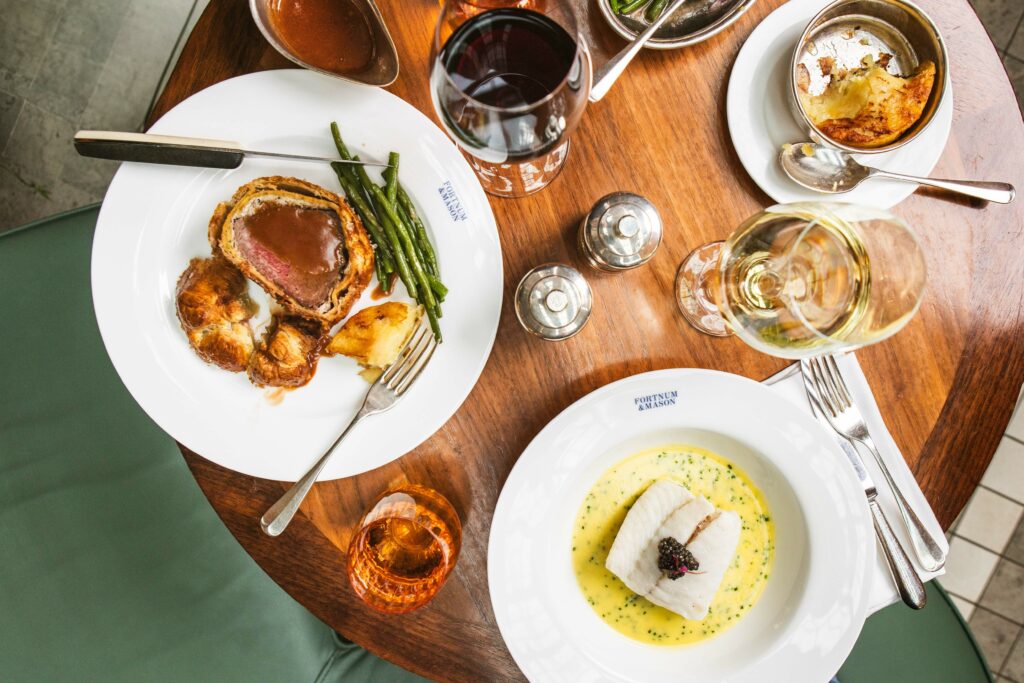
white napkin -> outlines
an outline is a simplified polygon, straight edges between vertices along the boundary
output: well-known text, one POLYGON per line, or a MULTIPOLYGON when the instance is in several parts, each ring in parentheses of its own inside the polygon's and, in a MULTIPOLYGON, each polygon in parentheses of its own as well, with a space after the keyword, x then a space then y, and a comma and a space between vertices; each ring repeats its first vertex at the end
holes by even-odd
MULTIPOLYGON (((891 435, 886 427, 869 386, 854 355, 850 353, 835 357, 854 399, 863 414, 874 442, 894 479, 925 526, 944 551, 948 553, 948 544, 939 523, 891 435)), ((917 561, 910 538, 893 495, 871 453, 858 444, 857 448, 877 488, 879 504, 923 581, 928 581, 945 572, 926 572, 917 561)), ((805 391, 798 365, 786 368, 764 382, 770 389, 790 400, 801 409, 813 415, 805 391)), ((870 596, 870 609, 872 613, 900 600, 884 558, 880 545, 877 549, 876 569, 870 596)), ((832 451, 835 457, 847 462, 847 458, 837 444, 832 451)))

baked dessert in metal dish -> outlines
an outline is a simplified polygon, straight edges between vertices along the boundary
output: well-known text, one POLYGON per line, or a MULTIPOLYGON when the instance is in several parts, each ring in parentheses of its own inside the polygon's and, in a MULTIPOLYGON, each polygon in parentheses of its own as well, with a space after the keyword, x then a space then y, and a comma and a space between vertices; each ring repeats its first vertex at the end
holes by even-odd
POLYGON ((905 77, 889 73, 887 55, 882 55, 878 62, 868 59, 862 68, 832 72, 827 57, 819 60, 822 73, 831 77, 825 91, 818 95, 810 95, 807 85, 809 79, 805 68, 801 65, 797 84, 802 106, 808 117, 823 135, 836 142, 853 147, 872 148, 885 146, 895 141, 921 118, 933 89, 936 71, 935 64, 929 61, 922 62, 912 75, 905 77))

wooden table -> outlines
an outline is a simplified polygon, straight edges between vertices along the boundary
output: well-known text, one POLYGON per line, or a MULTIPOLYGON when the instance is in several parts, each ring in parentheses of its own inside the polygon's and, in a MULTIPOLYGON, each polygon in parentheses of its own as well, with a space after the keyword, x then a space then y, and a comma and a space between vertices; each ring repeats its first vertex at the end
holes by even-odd
MULTIPOLYGON (((687 50, 643 53, 605 99, 587 110, 562 176, 543 192, 520 200, 492 199, 504 253, 505 301, 493 353, 476 387, 456 415, 422 446, 392 464, 354 478, 317 484, 285 536, 273 540, 259 533, 257 519, 287 485, 236 474, 182 448, 193 474, 228 528, 270 576, 322 620, 371 651, 425 676, 442 680, 493 681, 522 678, 501 640, 489 602, 486 569, 488 530, 497 495, 517 457, 541 427, 572 402, 607 383, 637 373, 669 367, 708 367, 761 379, 784 367, 784 362, 755 352, 737 340, 707 338, 690 329, 674 308, 672 285, 676 266, 694 246, 722 237, 749 215, 772 203, 745 174, 729 141, 724 114, 727 77, 737 51, 752 29, 782 0, 760 0, 732 29, 687 50), (454 502, 465 525, 462 553, 452 578, 431 605, 405 616, 383 616, 362 605, 348 586, 342 557, 354 525, 373 498, 387 486, 408 480, 438 488, 454 502), (620 189, 649 196, 666 221, 665 240, 650 265, 624 274, 602 275, 586 269, 574 246, 576 224, 598 197, 620 189), (547 260, 572 264, 586 272, 597 302, 588 328, 572 340, 550 344, 530 337, 516 323, 511 294, 524 271, 547 260)), ((898 336, 858 354, 889 426, 943 525, 948 526, 969 498, 1002 436, 1024 376, 1024 199, 1006 208, 918 192, 894 210, 918 230, 929 258, 929 287, 920 313, 898 336)), ((934 175, 1009 181, 1024 189, 1024 126, 1001 62, 967 0, 921 0, 943 31, 949 50, 955 100, 954 129, 934 175)), ((151 116, 152 121, 192 93, 230 77, 264 69, 290 67, 257 33, 245 0, 212 0, 195 28, 151 116)), ((437 0, 378 0, 401 55, 401 76, 390 90, 433 118, 426 76, 437 0)), ((597 65, 622 48, 623 41, 605 25, 593 0, 578 2, 597 65)))

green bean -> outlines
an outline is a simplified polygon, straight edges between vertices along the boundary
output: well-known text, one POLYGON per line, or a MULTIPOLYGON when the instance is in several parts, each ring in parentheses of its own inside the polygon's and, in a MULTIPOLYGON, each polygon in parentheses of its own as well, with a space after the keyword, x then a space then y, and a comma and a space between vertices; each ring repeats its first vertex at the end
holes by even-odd
POLYGON ((381 261, 386 272, 395 272, 394 259, 381 226, 373 210, 365 201, 358 190, 358 182, 345 175, 339 168, 342 164, 332 164, 347 198, 351 201, 354 206, 376 247, 376 260, 381 261))
POLYGON ((406 226, 401 220, 392 206, 386 204, 386 197, 381 189, 375 185, 371 185, 371 193, 379 206, 383 206, 383 218, 393 224, 407 260, 413 272, 416 276, 417 281, 424 296, 424 305, 433 304, 433 295, 422 263, 411 235, 406 226))
MULTIPOLYGON (((379 233, 381 227, 372 219, 362 221, 365 226, 373 244, 374 252, 374 271, 378 281, 385 292, 389 292, 389 275, 394 269, 383 235, 379 233)), ((352 191, 351 182, 348 178, 340 179, 347 196, 351 197, 352 191)))
POLYGON ((440 330, 437 320, 441 313, 440 308, 435 299, 422 263, 418 255, 411 236, 393 207, 387 203, 387 198, 381 188, 372 183, 363 182, 375 201, 377 206, 382 209, 385 226, 390 222, 398 238, 406 258, 418 285, 419 296, 413 295, 426 308, 436 339, 441 340, 440 330))
POLYGON ((646 5, 651 0, 630 0, 621 6, 620 5, 619 14, 623 15, 628 14, 646 5))
MULTIPOLYGON (((352 157, 340 134, 340 130, 336 122, 332 122, 330 125, 332 136, 337 150, 340 157, 345 160, 352 160, 352 157)), ((354 168, 354 164, 338 164, 347 176, 355 180, 354 168)))
POLYGON ((425 306, 425 310, 433 333, 437 342, 439 343, 443 341, 438 318, 440 317, 440 308, 433 309, 425 306))
MULTIPOLYGON (((392 249, 397 272, 399 277, 405 286, 410 296, 419 301, 418 288, 416 285, 416 280, 410 268, 410 265, 406 257, 403 253, 401 241, 396 229, 391 221, 386 215, 382 214, 381 221, 390 246, 392 249)), ((378 206, 375 201, 375 206, 378 206)))
POLYGON ((613 13, 618 13, 620 8, 620 0, 609 0, 609 4, 611 9, 613 13))
MULTIPOLYGON (((422 304, 426 312, 433 333, 439 343, 442 339, 439 322, 441 315, 440 307, 433 295, 427 274, 423 271, 422 264, 417 256, 411 239, 404 227, 399 223, 394 223, 394 218, 385 208, 383 218, 386 225, 390 223, 393 227, 418 284, 418 293, 412 296, 422 304)), ((377 191, 373 193, 378 203, 386 199, 381 190, 375 186, 372 187, 377 191)))
MULTIPOLYGON (((363 166, 354 166, 359 181, 371 199, 375 214, 380 217, 380 223, 387 238, 393 260, 398 274, 409 293, 414 299, 418 299, 416 282, 410 269, 408 261, 402 252, 402 245, 394 227, 393 222, 387 214, 386 199, 377 186, 371 182, 363 166), (374 194, 375 189, 378 196, 374 194)), ((359 156, 355 155, 354 159, 359 161, 359 156)))
MULTIPOLYGON (((390 166, 384 172, 385 176, 391 176, 390 172, 393 167, 395 171, 393 176, 398 203, 402 205, 415 228, 416 241, 421 248, 426 263, 435 274, 439 274, 436 261, 436 256, 424 226, 408 194, 398 179, 398 153, 394 152, 389 157, 390 166)), ((369 203, 369 192, 366 188, 369 179, 363 167, 358 165, 338 164, 338 167, 356 182, 356 187, 365 191, 358 193, 369 203)), ((358 161, 358 157, 353 157, 349 151, 341 136, 339 127, 336 122, 332 122, 331 127, 332 136, 340 157, 346 160, 358 161)))
POLYGON ((424 259, 432 272, 436 275, 440 275, 433 246, 426 231, 426 229, 415 208, 408 194, 399 181, 397 194, 400 207, 404 210, 406 214, 415 228, 417 241, 420 246, 423 253, 424 259))
POLYGON ((376 256, 376 252, 375 251, 374 266, 374 272, 377 279, 379 283, 384 284, 387 275, 382 264, 382 260, 376 256))
MULTIPOLYGON (((380 281, 384 282, 386 278, 380 277, 395 271, 394 260, 376 216, 361 191, 361 186, 352 164, 331 163, 333 168, 348 198, 361 218, 375 246, 375 270, 380 281)), ((337 123, 332 121, 330 128, 335 145, 340 157, 346 160, 354 160, 342 138, 337 123)))
POLYGON ((380 264, 383 271, 388 272, 394 270, 389 250, 381 227, 372 213, 368 206, 361 206, 366 203, 356 193, 352 181, 339 171, 337 171, 340 183, 347 199, 353 206, 354 210, 359 216, 369 236, 375 252, 375 262, 380 264))
MULTIPOLYGON (((373 239, 381 238, 379 245, 389 253, 393 270, 403 282, 410 295, 424 306, 432 330, 438 342, 442 341, 440 326, 441 308, 435 293, 442 301, 448 290, 438 278, 436 258, 424 226, 417 215, 410 199, 398 180, 398 154, 393 152, 389 157, 389 166, 383 174, 387 183, 384 191, 371 181, 363 166, 356 164, 334 164, 334 169, 346 193, 362 217, 373 239), (376 230, 376 234, 369 228, 370 224, 376 230)), ((339 127, 333 122, 330 130, 341 159, 359 161, 359 155, 351 155, 341 136, 339 127)), ((380 281, 385 284, 389 278, 380 281)))
POLYGON ((669 0, 654 0, 651 5, 648 6, 645 12, 645 19, 649 22, 655 22, 664 10, 669 0))
POLYGON ((413 240, 418 255, 423 263, 428 273, 437 275, 436 266, 430 259, 432 252, 429 242, 425 243, 411 218, 401 204, 395 206, 397 215, 402 221, 413 240))
MULTIPOLYGON (((342 173, 347 177, 352 180, 356 189, 356 193, 363 199, 363 203, 367 206, 371 204, 368 193, 363 192, 357 169, 363 170, 362 166, 358 164, 332 164, 335 168, 336 173, 342 173)), ((335 145, 340 157, 345 160, 352 161, 358 161, 358 157, 353 157, 343 140, 340 133, 340 130, 336 122, 332 122, 330 126, 335 145)))
POLYGON ((446 297, 449 290, 435 275, 428 274, 427 278, 431 288, 435 294, 439 302, 443 302, 446 297))
MULTIPOLYGON (((401 246, 387 221, 377 218, 380 214, 374 201, 374 207, 362 206, 362 211, 367 211, 370 220, 365 221, 369 225, 374 225, 379 232, 383 249, 388 254, 389 260, 387 268, 389 272, 397 272, 399 278, 409 292, 410 296, 416 298, 416 285, 408 263, 401 253, 401 246)), ((345 184, 350 187, 353 194, 355 189, 351 180, 346 179, 345 184)), ((357 199, 356 204, 362 204, 362 199, 357 199)), ((385 290, 390 293, 390 287, 385 290)))
POLYGON ((389 166, 385 169, 384 176, 387 183, 386 188, 386 196, 388 201, 391 206, 396 206, 397 200, 397 188, 399 161, 399 153, 392 151, 389 155, 389 166))

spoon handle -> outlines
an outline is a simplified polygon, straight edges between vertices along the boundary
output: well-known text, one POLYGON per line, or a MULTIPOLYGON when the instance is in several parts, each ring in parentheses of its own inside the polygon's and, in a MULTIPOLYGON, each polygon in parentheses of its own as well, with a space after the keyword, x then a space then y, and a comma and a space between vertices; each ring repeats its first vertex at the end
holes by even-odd
POLYGON ((675 0, 647 29, 596 72, 594 80, 589 97, 589 102, 596 102, 604 97, 618 78, 625 70, 634 57, 639 53, 646 43, 665 22, 686 0, 675 0))
POLYGON ((937 188, 969 196, 996 203, 1005 204, 1012 202, 1015 196, 1015 190, 1012 184, 997 182, 945 180, 911 176, 876 169, 875 175, 937 188))

